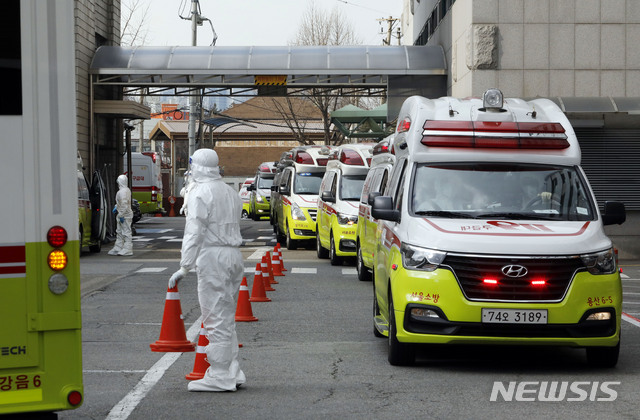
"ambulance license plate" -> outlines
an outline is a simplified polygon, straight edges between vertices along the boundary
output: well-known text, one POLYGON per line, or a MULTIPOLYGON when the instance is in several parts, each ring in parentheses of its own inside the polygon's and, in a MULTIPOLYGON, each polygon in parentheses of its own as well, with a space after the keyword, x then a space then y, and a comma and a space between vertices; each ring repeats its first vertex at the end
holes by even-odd
POLYGON ((498 309, 482 308, 482 323, 515 324, 547 324, 547 310, 529 310, 507 309, 498 309))

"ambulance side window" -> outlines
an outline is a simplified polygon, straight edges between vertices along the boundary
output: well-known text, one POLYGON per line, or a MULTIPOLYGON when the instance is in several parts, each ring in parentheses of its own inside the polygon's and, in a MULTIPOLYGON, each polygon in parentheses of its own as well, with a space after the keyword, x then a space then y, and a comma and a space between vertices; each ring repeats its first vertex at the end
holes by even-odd
POLYGON ((397 190, 399 182, 405 171, 405 169, 407 162, 405 157, 395 165, 391 174, 391 179, 389 184, 386 188, 384 192, 384 196, 390 196, 394 198, 394 204, 397 197, 397 190))
POLYGON ((398 188, 396 190, 396 194, 394 198, 394 202, 396 210, 401 210, 404 194, 405 172, 406 174, 405 168, 406 170, 406 164, 404 164, 400 176, 400 180, 398 184, 398 188))
POLYGON ((336 175, 334 174, 330 189, 331 192, 334 197, 337 197, 337 182, 338 176, 334 176, 336 175))
POLYGON ((377 172, 378 172, 376 168, 372 169, 371 169, 363 185, 360 201, 362 204, 366 204, 368 195, 370 190, 373 185, 375 185, 375 179, 377 176, 377 172))
POLYGON ((382 176, 380 181, 377 185, 376 191, 383 192, 387 184, 388 180, 389 173, 389 169, 385 168, 382 172, 382 176))
POLYGON ((335 176, 335 172, 327 172, 325 175, 321 184, 321 188, 320 193, 321 195, 322 192, 329 191, 333 182, 335 176))
POLYGON ((285 170, 285 172, 283 174, 283 179, 282 177, 281 185, 290 190, 291 188, 292 171, 290 170, 285 170))

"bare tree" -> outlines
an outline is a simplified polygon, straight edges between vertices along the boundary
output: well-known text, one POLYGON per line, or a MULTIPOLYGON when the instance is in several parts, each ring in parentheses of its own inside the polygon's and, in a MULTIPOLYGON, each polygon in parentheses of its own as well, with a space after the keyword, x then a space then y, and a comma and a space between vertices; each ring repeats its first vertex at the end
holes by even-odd
POLYGON ((123 0, 121 4, 121 45, 126 46, 135 46, 144 45, 148 34, 148 30, 150 3, 145 6, 142 0, 123 0))
MULTIPOLYGON (((351 23, 337 7, 328 12, 317 7, 315 1, 311 0, 303 16, 297 32, 290 44, 297 46, 316 46, 357 45, 362 43, 356 35, 351 23)), ((348 103, 334 92, 323 89, 311 89, 306 96, 318 109, 322 116, 325 144, 338 144, 344 140, 342 136, 331 131, 330 113, 340 105, 348 103)))

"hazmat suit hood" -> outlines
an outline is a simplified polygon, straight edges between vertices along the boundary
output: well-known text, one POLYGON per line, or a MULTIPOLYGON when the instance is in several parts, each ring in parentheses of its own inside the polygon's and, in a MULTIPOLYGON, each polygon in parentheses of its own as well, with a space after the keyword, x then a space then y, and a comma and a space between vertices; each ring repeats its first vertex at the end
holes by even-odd
POLYGON ((128 179, 126 175, 122 174, 123 175, 119 175, 117 179, 117 182, 119 189, 128 188, 128 179))
POLYGON ((200 149, 195 151, 190 160, 191 168, 191 180, 197 183, 210 182, 217 179, 221 179, 220 171, 218 165, 219 161, 217 153, 213 150, 209 149, 200 149))

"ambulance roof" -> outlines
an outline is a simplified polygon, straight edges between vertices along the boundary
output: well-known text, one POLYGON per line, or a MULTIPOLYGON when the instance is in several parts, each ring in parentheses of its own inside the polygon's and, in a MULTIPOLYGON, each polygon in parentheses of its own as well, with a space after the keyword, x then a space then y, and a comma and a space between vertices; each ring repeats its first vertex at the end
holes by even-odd
POLYGON ((575 165, 580 165, 580 148, 572 127, 564 114, 556 104, 546 98, 527 101, 515 98, 506 98, 500 107, 488 108, 480 98, 461 99, 450 97, 435 99, 413 96, 405 101, 399 114, 394 147, 396 156, 409 155, 416 161, 429 162, 476 161, 517 162, 575 165))
POLYGON ((366 174, 369 170, 372 157, 372 150, 376 143, 359 143, 357 144, 347 144, 339 146, 331 152, 327 165, 327 169, 332 168, 339 169, 345 174, 349 175, 366 174))
POLYGON ((282 154, 279 165, 284 166, 294 166, 298 170, 312 172, 321 171, 325 171, 329 156, 329 155, 334 148, 333 146, 307 145, 309 146, 298 146, 282 154))

